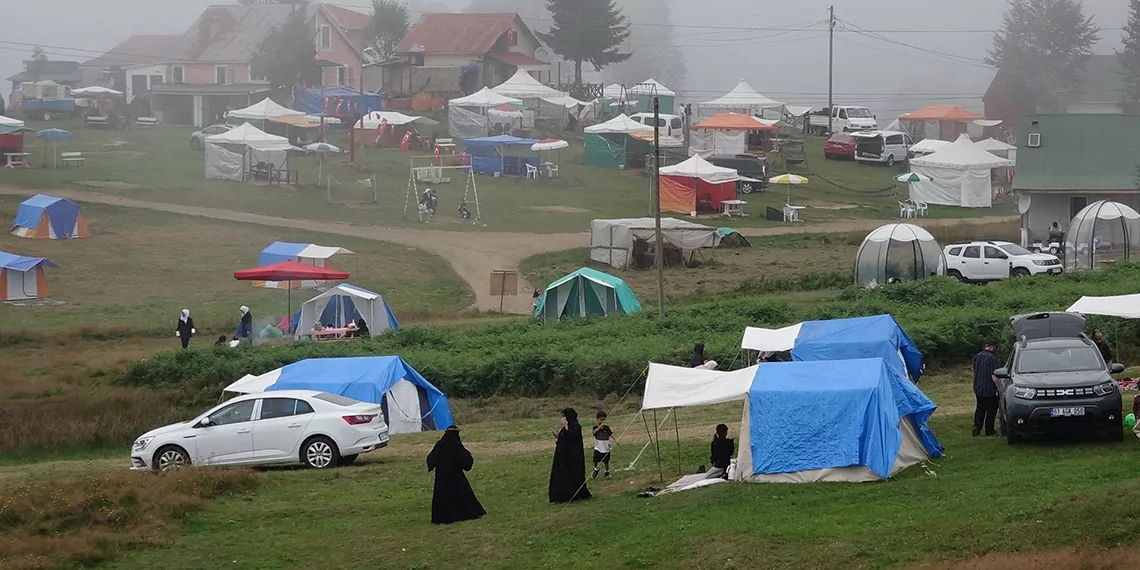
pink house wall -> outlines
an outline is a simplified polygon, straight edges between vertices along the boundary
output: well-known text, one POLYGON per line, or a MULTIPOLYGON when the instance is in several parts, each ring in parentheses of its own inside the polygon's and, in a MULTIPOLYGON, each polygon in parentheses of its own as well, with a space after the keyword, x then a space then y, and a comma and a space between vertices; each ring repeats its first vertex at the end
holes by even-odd
MULTIPOLYGON (((323 12, 318 11, 315 20, 317 44, 317 59, 346 66, 346 82, 348 86, 359 89, 360 58, 356 48, 337 30, 335 25, 330 23, 323 12), (320 29, 321 25, 328 25, 332 28, 330 49, 322 49, 320 42, 320 29)), ((322 75, 322 86, 338 86, 336 68, 324 68, 322 75)))

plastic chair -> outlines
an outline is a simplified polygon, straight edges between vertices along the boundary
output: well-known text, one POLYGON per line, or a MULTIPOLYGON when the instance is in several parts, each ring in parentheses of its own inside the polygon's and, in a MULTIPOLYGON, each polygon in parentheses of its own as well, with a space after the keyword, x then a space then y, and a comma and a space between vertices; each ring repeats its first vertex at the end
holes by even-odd
POLYGON ((925 217, 928 212, 928 204, 924 202, 918 201, 913 201, 916 217, 925 217))
POLYGON ((912 218, 916 217, 916 209, 914 205, 906 202, 897 202, 899 207, 899 218, 912 218))
POLYGON ((526 164, 526 178, 533 179, 537 180, 538 176, 538 170, 537 166, 527 163, 526 164))
POLYGON ((546 166, 547 174, 549 178, 554 178, 558 177, 559 168, 557 164, 551 164, 549 162, 546 166))

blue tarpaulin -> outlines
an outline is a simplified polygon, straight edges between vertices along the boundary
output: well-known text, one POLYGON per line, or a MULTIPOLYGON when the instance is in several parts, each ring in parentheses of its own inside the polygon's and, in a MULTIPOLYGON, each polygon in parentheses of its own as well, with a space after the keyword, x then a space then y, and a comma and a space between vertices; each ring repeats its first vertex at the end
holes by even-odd
POLYGON ((540 141, 536 139, 521 138, 508 135, 499 135, 495 136, 464 139, 463 142, 466 147, 490 147, 513 146, 524 146, 529 147, 540 141))
POLYGON ((302 251, 312 244, 306 244, 283 242, 274 242, 264 249, 260 255, 258 265, 264 266, 287 261, 295 261, 302 251))
POLYGON ((329 87, 321 88, 296 89, 293 108, 309 115, 317 115, 342 116, 347 117, 366 114, 372 111, 382 111, 382 98, 379 94, 364 93, 348 87, 329 87), (340 105, 340 112, 336 110, 338 101, 340 105))
POLYGON ((899 372, 917 382, 922 374, 923 356, 914 343, 889 314, 867 317, 803 322, 791 353, 792 359, 800 361, 838 360, 879 357, 900 368, 899 372), (907 368, 901 371, 900 354, 907 368))
POLYGON ((56 237, 61 238, 79 237, 76 232, 77 222, 80 215, 80 207, 70 200, 39 194, 22 202, 18 208, 13 227, 39 229, 45 211, 49 221, 56 237))
POLYGON ((38 257, 27 257, 0 251, 0 268, 11 269, 15 271, 26 272, 42 264, 45 267, 60 267, 46 258, 38 257))

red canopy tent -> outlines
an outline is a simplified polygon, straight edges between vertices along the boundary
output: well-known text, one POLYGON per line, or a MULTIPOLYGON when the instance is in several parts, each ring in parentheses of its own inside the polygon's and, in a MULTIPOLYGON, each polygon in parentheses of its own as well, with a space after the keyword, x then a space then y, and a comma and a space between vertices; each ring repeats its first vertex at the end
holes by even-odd
MULTIPOLYGON (((234 279, 248 281, 334 281, 345 280, 351 277, 349 273, 290 260, 274 264, 252 268, 234 272, 234 279)), ((289 288, 287 317, 291 316, 291 288, 289 288)))

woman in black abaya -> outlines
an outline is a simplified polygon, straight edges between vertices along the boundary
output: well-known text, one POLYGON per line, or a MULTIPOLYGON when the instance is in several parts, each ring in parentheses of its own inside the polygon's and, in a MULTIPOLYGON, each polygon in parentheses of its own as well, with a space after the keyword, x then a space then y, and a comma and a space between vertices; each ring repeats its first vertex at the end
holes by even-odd
POLYGON ((451 425, 444 433, 427 457, 428 472, 435 471, 435 480, 430 521, 435 524, 448 524, 460 521, 478 519, 487 513, 476 497, 464 473, 471 470, 473 466, 473 457, 461 442, 458 427, 451 425))
POLYGON ((592 496, 586 486, 586 473, 582 431, 576 411, 570 407, 561 411, 563 427, 558 434, 549 483, 549 499, 551 503, 562 503, 588 499, 592 496))

